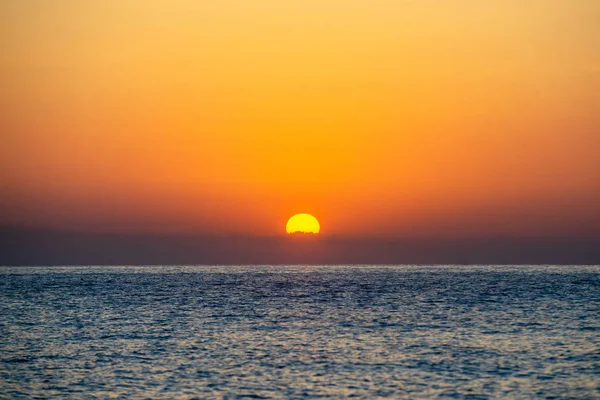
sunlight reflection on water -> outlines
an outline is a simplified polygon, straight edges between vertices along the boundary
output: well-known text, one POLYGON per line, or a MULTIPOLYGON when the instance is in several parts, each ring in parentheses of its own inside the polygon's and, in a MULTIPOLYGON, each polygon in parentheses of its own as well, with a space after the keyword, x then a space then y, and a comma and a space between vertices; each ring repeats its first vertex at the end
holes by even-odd
POLYGON ((161 267, 0 267, 0 398, 119 396, 162 398, 225 397, 252 396, 256 398, 345 397, 349 396, 406 398, 514 396, 523 397, 600 397, 600 267, 562 266, 461 267, 391 266, 169 266, 161 267))

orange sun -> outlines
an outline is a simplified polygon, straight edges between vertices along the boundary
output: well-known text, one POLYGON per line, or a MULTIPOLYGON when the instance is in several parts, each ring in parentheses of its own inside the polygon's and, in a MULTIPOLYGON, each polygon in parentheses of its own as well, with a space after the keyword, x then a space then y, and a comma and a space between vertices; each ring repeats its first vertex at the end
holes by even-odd
POLYGON ((286 226, 286 230, 288 234, 297 233, 305 233, 318 234, 320 230, 320 225, 317 219, 313 216, 309 214, 296 214, 289 219, 286 226))

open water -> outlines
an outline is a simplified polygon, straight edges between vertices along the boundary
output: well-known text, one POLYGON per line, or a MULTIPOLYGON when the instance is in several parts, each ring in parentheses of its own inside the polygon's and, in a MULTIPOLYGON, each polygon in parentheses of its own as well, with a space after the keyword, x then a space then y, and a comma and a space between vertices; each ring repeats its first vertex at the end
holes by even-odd
POLYGON ((189 266, 133 267, 0 267, 0 398, 345 398, 600 398, 600 266, 189 266))

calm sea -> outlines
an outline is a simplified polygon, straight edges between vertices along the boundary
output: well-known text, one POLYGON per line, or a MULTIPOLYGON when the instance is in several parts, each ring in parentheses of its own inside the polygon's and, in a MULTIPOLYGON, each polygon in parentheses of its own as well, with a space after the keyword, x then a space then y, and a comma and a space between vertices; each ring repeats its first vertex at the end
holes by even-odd
POLYGON ((600 266, 169 266, 151 267, 0 267, 0 398, 87 398, 92 397, 167 398, 345 398, 482 398, 497 397, 538 398, 600 398, 600 266))

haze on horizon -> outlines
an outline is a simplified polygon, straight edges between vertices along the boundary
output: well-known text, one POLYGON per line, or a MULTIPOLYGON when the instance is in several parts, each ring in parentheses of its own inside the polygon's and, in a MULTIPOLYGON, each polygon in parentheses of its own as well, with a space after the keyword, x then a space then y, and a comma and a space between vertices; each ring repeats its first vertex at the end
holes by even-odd
POLYGON ((0 0, 0 27, 3 55, 0 59, 0 129, 3 135, 0 150, 0 225, 96 232, 183 232, 269 236, 283 234, 287 218, 297 213, 311 213, 320 220, 325 235, 423 237, 497 235, 530 236, 583 236, 600 234, 600 5, 597 0, 416 1, 310 0, 281 2, 273 0, 200 2, 191 0, 21 1, 0 0))

